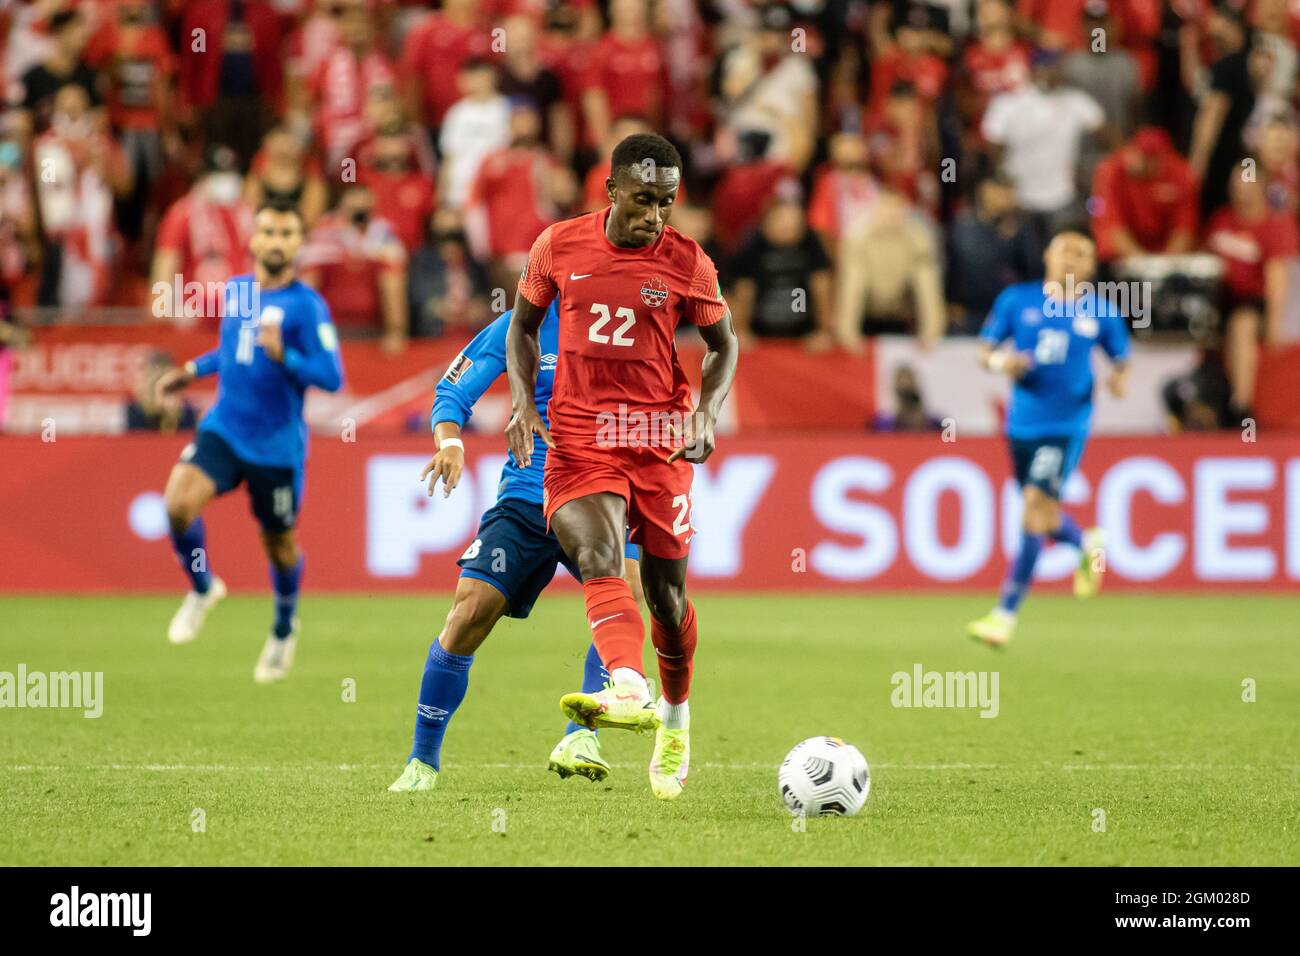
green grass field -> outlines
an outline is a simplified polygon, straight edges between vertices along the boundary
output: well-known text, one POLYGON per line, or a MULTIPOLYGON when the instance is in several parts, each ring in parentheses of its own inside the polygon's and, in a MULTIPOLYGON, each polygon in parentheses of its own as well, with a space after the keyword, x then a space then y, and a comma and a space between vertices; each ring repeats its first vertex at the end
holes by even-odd
POLYGON ((250 672, 266 631, 269 597, 232 597, 214 613, 198 643, 174 649, 164 635, 176 598, 0 598, 0 669, 104 671, 104 714, 96 720, 68 710, 0 710, 0 864, 353 864, 1102 864, 1300 864, 1300 618, 1294 598, 1107 595, 1085 606, 1059 595, 1031 595, 1015 646, 998 654, 964 640, 961 623, 986 609, 988 597, 964 595, 700 597, 701 645, 692 700, 693 748, 690 786, 674 804, 655 801, 645 780, 650 738, 602 734, 615 771, 603 785, 546 773, 547 753, 563 729, 557 697, 579 684, 585 627, 578 598, 545 597, 529 622, 504 622, 477 657, 467 699, 448 731, 439 790, 425 794, 388 794, 408 751, 418 681, 427 645, 445 613, 447 599, 308 595, 302 603, 304 634, 294 675, 279 686, 254 686, 250 672), (799 833, 777 796, 776 767, 791 744, 814 734, 838 734, 862 748, 872 766, 871 800, 855 819, 814 819, 799 833), (1001 712, 985 720, 974 710, 894 708, 890 675, 917 665, 937 671, 997 670, 1001 712), (1246 678, 1256 681, 1256 702, 1242 702, 1246 678), (347 679, 355 681, 355 703, 342 700, 347 679))

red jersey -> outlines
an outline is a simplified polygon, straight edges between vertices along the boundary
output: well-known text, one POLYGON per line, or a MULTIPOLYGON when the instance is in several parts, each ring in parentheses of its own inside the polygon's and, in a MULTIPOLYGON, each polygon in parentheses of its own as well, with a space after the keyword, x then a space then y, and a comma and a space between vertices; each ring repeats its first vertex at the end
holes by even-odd
POLYGON ((557 445, 594 445, 607 417, 624 411, 689 413, 691 392, 674 345, 675 330, 683 319, 700 326, 711 325, 727 315, 714 264, 695 241, 666 226, 654 243, 642 248, 617 248, 605 236, 609 208, 548 226, 534 243, 518 286, 521 296, 544 309, 559 295, 559 342, 553 393, 548 409, 549 427, 557 445))
POLYGON ((1199 182, 1189 165, 1172 149, 1160 155, 1155 173, 1147 177, 1133 177, 1125 167, 1126 146, 1109 155, 1096 167, 1093 183, 1093 230, 1099 259, 1107 261, 1117 256, 1113 236, 1117 227, 1127 230, 1142 247, 1153 252, 1163 252, 1174 232, 1183 231, 1194 236, 1197 230, 1199 182))
POLYGON ((1222 207, 1212 215, 1206 229, 1206 248, 1223 260, 1225 268, 1223 280, 1228 290, 1239 299, 1260 298, 1265 294, 1265 265, 1274 258, 1294 256, 1300 249, 1300 238, 1294 218, 1284 213, 1270 213, 1254 221, 1244 220, 1230 205, 1222 207))
POLYGON ((666 67, 658 40, 651 36, 631 40, 609 33, 597 43, 591 57, 587 81, 589 86, 602 88, 608 98, 609 117, 613 119, 625 114, 642 115, 653 129, 661 126, 665 107, 663 93, 668 83, 666 67))

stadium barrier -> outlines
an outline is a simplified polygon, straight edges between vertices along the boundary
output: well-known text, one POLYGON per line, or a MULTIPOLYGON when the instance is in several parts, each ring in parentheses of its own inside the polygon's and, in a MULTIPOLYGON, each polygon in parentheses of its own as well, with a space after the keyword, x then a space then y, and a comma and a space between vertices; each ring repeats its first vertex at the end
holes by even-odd
MULTIPOLYGON (((947 339, 925 353, 912 338, 899 336, 874 339, 862 354, 809 354, 798 344, 765 343, 744 353, 734 391, 725 408, 721 432, 749 435, 790 430, 855 431, 894 409, 893 372, 901 364, 915 369, 930 415, 939 420, 951 417, 962 436, 997 433, 1007 390, 1006 382, 978 368, 973 339, 947 339)), ((14 354, 6 433, 39 434, 53 420, 61 434, 118 434, 125 426, 125 399, 135 388, 150 354, 161 348, 179 362, 210 349, 214 340, 211 331, 179 330, 164 325, 62 326, 41 329, 32 347, 14 354)), ((346 388, 339 395, 309 394, 306 413, 315 431, 335 435, 347 424, 373 438, 425 430, 433 385, 462 345, 458 340, 414 341, 402 356, 387 359, 370 342, 343 342, 346 388)), ((1130 393, 1121 403, 1099 389, 1095 428, 1098 433, 1135 434, 1163 431, 1165 415, 1159 392, 1166 381, 1197 364, 1194 346, 1144 343, 1134 351, 1130 393)), ((1266 351, 1260 373, 1256 414, 1260 428, 1300 428, 1300 345, 1266 351)), ((509 417, 508 390, 500 380, 476 408, 473 424, 486 434, 499 434, 509 417)), ((693 333, 677 345, 687 374, 697 390, 702 349, 693 333)), ((201 407, 211 401, 215 390, 210 379, 187 393, 201 407)))
MULTIPOLYGON (((994 589, 1016 544, 1019 506, 1003 441, 963 437, 948 444, 935 436, 840 436, 727 439, 709 462, 695 470, 691 580, 696 589, 754 590, 946 588, 994 589)), ((1294 589, 1300 580, 1300 434, 1262 433, 1254 444, 1235 437, 1095 438, 1064 494, 1081 523, 1100 523, 1107 531, 1108 588, 1119 590, 1294 589)), ((11 591, 178 591, 183 583, 169 547, 161 494, 169 470, 188 440, 180 435, 44 440, 34 437, 0 437, 0 589, 11 591)), ((455 559, 471 544, 480 513, 493 502, 504 453, 500 439, 467 439, 467 470, 453 495, 428 497, 417 475, 433 450, 427 438, 360 439, 352 442, 317 438, 312 443, 300 530, 307 557, 306 588, 310 590, 412 591, 449 589, 456 575, 455 559)), ((237 591, 267 589, 266 571, 245 495, 239 490, 213 504, 207 516, 211 565, 237 591)), ((1067 548, 1051 547, 1039 563, 1039 578, 1064 588, 1076 556, 1067 548)), ((558 586, 573 587, 561 571, 558 586)))

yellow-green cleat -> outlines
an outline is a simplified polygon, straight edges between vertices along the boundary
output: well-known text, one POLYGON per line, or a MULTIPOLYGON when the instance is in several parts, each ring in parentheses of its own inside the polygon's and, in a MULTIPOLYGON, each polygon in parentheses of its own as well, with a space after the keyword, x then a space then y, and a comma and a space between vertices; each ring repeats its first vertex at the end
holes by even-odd
POLYGON ((629 730, 639 733, 647 732, 657 728, 660 722, 653 701, 645 690, 633 685, 613 685, 595 693, 576 692, 565 695, 560 702, 562 711, 568 719, 589 729, 610 728, 629 730))
POLYGON ((664 800, 675 800, 682 792, 687 781, 690 751, 689 728, 669 729, 661 726, 657 729, 654 749, 649 768, 649 777, 651 789, 655 797, 664 800))
POLYGON ((1105 569, 1104 552, 1104 535, 1101 528, 1095 527, 1087 530, 1083 536, 1079 563, 1075 571, 1073 584, 1075 596, 1083 600, 1094 596, 1100 589, 1105 569))
POLYGON ((569 733, 559 741, 551 753, 548 768, 562 779, 575 775, 584 777, 593 782, 600 782, 610 773, 610 766, 600 755, 598 737, 592 730, 580 729, 569 733))
POLYGON ((434 789, 438 779, 439 771, 418 759, 411 758, 400 777, 387 789, 391 792, 405 792, 426 791, 434 789))
POLYGON ((1016 617, 1000 608, 994 608, 989 614, 968 624, 966 628, 968 635, 992 647, 1000 647, 1006 645, 1014 636, 1016 625, 1016 617))

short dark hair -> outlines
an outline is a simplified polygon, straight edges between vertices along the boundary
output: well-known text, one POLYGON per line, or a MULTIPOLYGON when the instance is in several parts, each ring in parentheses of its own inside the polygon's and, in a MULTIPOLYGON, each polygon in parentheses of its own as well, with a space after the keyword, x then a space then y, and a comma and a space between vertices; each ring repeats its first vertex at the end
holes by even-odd
POLYGON ((281 197, 275 197, 264 200, 257 209, 256 213, 260 213, 266 209, 279 214, 291 214, 297 217, 301 228, 306 232, 306 224, 305 219, 299 207, 293 202, 281 197))
POLYGON ((682 171, 683 165, 680 153, 668 140, 658 134, 648 133, 639 133, 628 136, 618 143, 613 151, 611 159, 611 173, 616 174, 618 170, 628 166, 639 166, 648 159, 653 162, 656 168, 675 167, 682 171))
POLYGON ((49 24, 49 29, 52 34, 58 34, 71 25, 76 24, 81 22, 81 14, 76 8, 61 10, 55 13, 50 17, 49 24))
POLYGON ((1086 221, 1078 220, 1076 221, 1067 221, 1060 224, 1051 230, 1050 236, 1050 240, 1054 240, 1060 235, 1068 233, 1077 234, 1091 242, 1095 242, 1090 226, 1086 221))

